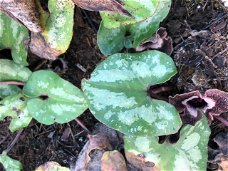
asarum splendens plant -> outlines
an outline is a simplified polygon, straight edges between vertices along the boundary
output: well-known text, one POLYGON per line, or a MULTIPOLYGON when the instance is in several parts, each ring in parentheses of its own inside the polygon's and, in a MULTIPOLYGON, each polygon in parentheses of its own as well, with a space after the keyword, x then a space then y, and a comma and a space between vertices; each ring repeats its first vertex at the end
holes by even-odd
MULTIPOLYGON (((167 16, 171 5, 171 0, 146 0, 142 1, 136 0, 106 0, 102 1, 96 0, 48 0, 48 13, 39 4, 32 0, 12 1, 0 0, 0 28, 0 49, 10 48, 14 60, 0 59, 0 121, 10 116, 11 120, 9 129, 13 132, 28 126, 32 118, 43 124, 49 125, 55 123, 66 123, 78 117, 88 108, 97 119, 108 126, 125 134, 124 141, 125 152, 128 162, 140 168, 159 170, 206 170, 207 158, 207 144, 209 139, 210 131, 204 112, 212 120, 223 112, 227 112, 228 101, 227 93, 217 90, 209 90, 202 94, 197 91, 170 97, 170 103, 150 97, 148 91, 151 86, 164 83, 176 74, 177 70, 171 57, 164 53, 155 50, 143 51, 150 49, 158 49, 163 50, 169 54, 172 52, 172 41, 163 27, 158 30, 160 22, 167 16), (32 72, 24 66, 28 65, 27 60, 28 46, 32 53, 47 59, 54 59, 67 50, 73 35, 74 3, 86 9, 99 11, 102 19, 98 33, 98 44, 102 53, 110 56, 96 67, 88 80, 82 80, 82 91, 69 82, 63 79, 52 71, 38 71, 32 72), (179 133, 179 138, 176 143, 172 143, 167 139, 163 144, 159 143, 159 136, 168 136, 179 133), (118 53, 124 48, 130 48, 145 52, 127 53, 118 53), (17 23, 10 17, 15 18, 23 24, 17 23)), ((0 156, 0 161, 7 170, 19 171, 22 167, 21 163, 8 157, 6 149, 0 156)), ((54 164, 54 168, 63 168, 54 164)))

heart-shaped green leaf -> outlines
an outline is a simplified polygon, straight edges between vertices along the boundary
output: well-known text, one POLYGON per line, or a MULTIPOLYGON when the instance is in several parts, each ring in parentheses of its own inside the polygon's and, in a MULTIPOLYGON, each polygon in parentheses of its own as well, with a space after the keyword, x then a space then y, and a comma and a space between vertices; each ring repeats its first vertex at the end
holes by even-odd
POLYGON ((8 96, 1 101, 0 102, 0 120, 4 119, 6 117, 12 117, 11 122, 9 126, 9 129, 13 132, 20 129, 28 126, 32 118, 29 114, 27 108, 27 98, 25 97, 21 94, 18 94, 14 95, 8 96))
POLYGON ((31 115, 37 120, 41 123, 49 125, 55 122, 60 123, 65 123, 70 121, 74 119, 84 112, 87 108, 87 104, 85 99, 81 91, 76 87, 69 82, 64 80, 55 73, 51 71, 40 70, 40 71, 35 72, 30 76, 28 81, 23 89, 24 94, 30 97, 35 98, 28 101, 28 110, 31 115), (46 96, 47 99, 37 98, 41 96, 46 96))
POLYGON ((162 144, 158 144, 158 138, 152 137, 154 136, 142 137, 143 136, 135 137, 125 136, 125 152, 127 157, 129 161, 134 161, 131 160, 131 156, 142 161, 142 158, 139 156, 143 156, 145 162, 151 162, 155 164, 155 166, 158 170, 181 171, 201 171, 206 170, 208 156, 207 155, 207 146, 210 134, 210 129, 207 122, 207 118, 204 116, 201 120, 196 123, 195 126, 188 125, 184 126, 180 132, 180 137, 177 143, 173 144, 166 142, 162 144))
POLYGON ((0 164, 1 162, 6 171, 21 171, 22 169, 22 164, 18 161, 9 157, 6 152, 2 152, 4 153, 0 154, 0 164))
POLYGON ((8 96, 18 94, 21 90, 18 86, 14 85, 6 85, 0 84, 0 100, 8 96))
POLYGON ((167 15, 169 11, 171 5, 171 1, 167 0, 168 1, 160 1, 158 5, 156 6, 156 10, 152 16, 147 19, 140 22, 139 22, 125 26, 126 25, 120 25, 119 27, 115 28, 109 28, 105 27, 104 21, 101 22, 97 37, 98 41, 98 44, 101 51, 104 55, 110 55, 119 52, 124 46, 127 48, 135 48, 141 43, 145 40, 149 38, 155 33, 158 28, 160 23, 167 15))
POLYGON ((27 29, 22 25, 17 22, 2 12, 0 12, 0 50, 3 49, 11 49, 11 53, 14 61, 15 62, 22 65, 28 65, 27 60, 27 49, 26 40, 29 40, 29 33, 27 29))
POLYGON ((0 59, 0 81, 27 81, 29 76, 30 76, 31 72, 29 69, 21 65, 17 64, 10 60, 4 59, 0 59))
POLYGON ((151 99, 147 94, 147 90, 149 86, 162 83, 170 79, 174 75, 176 74, 176 68, 174 63, 170 57, 163 53, 158 51, 146 51, 146 52, 131 54, 116 54, 109 57, 95 69, 89 80, 83 80, 82 85, 85 94, 91 111, 97 119, 111 127, 129 135, 164 135, 177 132, 181 125, 181 121, 178 113, 174 107, 168 103, 160 100, 151 99))

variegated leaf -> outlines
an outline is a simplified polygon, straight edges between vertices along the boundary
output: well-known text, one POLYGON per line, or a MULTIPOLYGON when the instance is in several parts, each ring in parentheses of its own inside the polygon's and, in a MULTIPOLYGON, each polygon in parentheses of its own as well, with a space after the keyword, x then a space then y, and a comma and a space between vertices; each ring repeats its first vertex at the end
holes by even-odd
POLYGON ((140 22, 139 22, 125 26, 126 25, 120 25, 119 27, 110 29, 106 27, 105 26, 105 21, 102 21, 98 32, 98 44, 101 51, 104 55, 111 55, 111 54, 119 52, 124 46, 127 48, 135 48, 141 43, 152 36, 156 31, 158 28, 160 23, 167 15, 169 11, 171 4, 171 0, 166 0, 168 1, 160 1, 158 5, 156 6, 156 10, 152 16, 147 19, 140 22))
POLYGON ((207 122, 207 118, 204 116, 201 120, 196 123, 195 126, 188 125, 184 126, 180 132, 180 137, 177 143, 173 144, 166 142, 162 144, 158 144, 158 139, 152 136, 144 137, 143 136, 135 137, 125 136, 124 140, 125 144, 125 153, 128 159, 132 164, 136 165, 137 159, 141 162, 143 159, 145 163, 151 162, 155 164, 155 166, 158 170, 181 171, 202 171, 206 170, 208 156, 207 153, 207 146, 210 134, 210 129, 207 122), (143 158, 139 156, 143 156, 143 158))
POLYGON ((31 72, 29 69, 10 60, 4 59, 0 59, 0 81, 27 81, 29 76, 30 76, 31 72))
POLYGON ((146 51, 146 52, 131 54, 116 54, 109 57, 95 69, 89 80, 83 80, 82 85, 85 95, 86 95, 90 110, 98 120, 115 129, 128 135, 164 135, 177 132, 181 125, 181 121, 178 113, 174 107, 168 103, 160 100, 151 99, 147 93, 147 89, 152 85, 159 84, 169 80, 172 76, 176 74, 176 68, 174 63, 170 57, 163 53, 158 51, 146 51))
POLYGON ((41 71, 34 72, 30 77, 23 89, 24 94, 30 97, 35 98, 28 101, 28 110, 31 115, 37 120, 41 123, 49 125, 55 122, 60 123, 65 123, 70 121, 74 119, 84 112, 87 108, 87 104, 85 100, 84 96, 80 90, 69 82, 64 80, 55 73, 50 71, 39 70, 41 71), (39 96, 46 96, 47 99, 43 99, 39 96))
POLYGON ((8 96, 18 94, 21 90, 18 86, 14 85, 8 85, 0 84, 0 100, 8 96))
MULTIPOLYGON (((164 6, 163 0, 145 0, 141 1, 137 0, 122 0, 122 2, 124 5, 123 7, 133 16, 131 17, 127 16, 119 14, 120 13, 104 12, 100 12, 102 19, 104 22, 104 26, 107 28, 115 28, 126 25, 133 24, 138 22, 143 21, 157 14, 158 12, 158 10, 162 9, 164 6)), ((165 0, 169 3, 170 3, 170 0, 165 0)), ((164 11, 165 13, 167 12, 165 11, 164 11)))
POLYGON ((11 117, 11 122, 9 126, 9 129, 13 132, 20 129, 28 126, 32 118, 31 115, 29 115, 27 108, 27 98, 25 97, 21 94, 15 94, 17 95, 12 95, 5 98, 1 101, 0 102, 0 120, 4 119, 6 117, 11 117))
POLYGON ((0 12, 0 40, 1 38, 0 45, 0 50, 3 49, 11 49, 12 59, 13 57, 14 62, 15 62, 22 65, 28 65, 27 60, 27 46, 26 40, 28 43, 29 37, 29 33, 27 29, 22 25, 18 23, 14 20, 2 12, 0 12))
POLYGON ((4 153, 0 154, 0 164, 1 162, 3 166, 6 171, 21 171, 22 169, 22 164, 18 161, 9 157, 6 152, 2 152, 4 153))
POLYGON ((41 16, 41 23, 43 27, 43 31, 40 33, 32 33, 31 35, 31 39, 30 48, 33 53, 43 58, 51 59, 53 60, 54 59, 61 54, 65 52, 68 48, 70 44, 72 37, 73 33, 74 15, 74 4, 72 0, 49 0, 48 4, 48 8, 50 13, 45 12, 40 5, 39 9, 41 16))

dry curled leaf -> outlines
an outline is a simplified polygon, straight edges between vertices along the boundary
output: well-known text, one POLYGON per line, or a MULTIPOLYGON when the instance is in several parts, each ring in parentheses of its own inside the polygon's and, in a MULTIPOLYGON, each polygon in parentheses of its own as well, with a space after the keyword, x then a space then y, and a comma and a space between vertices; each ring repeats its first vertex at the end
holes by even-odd
POLYGON ((59 163, 51 161, 49 162, 48 162, 42 165, 35 169, 37 170, 34 171, 70 171, 70 169, 65 167, 62 167, 59 163))
POLYGON ((88 10, 95 11, 110 11, 119 13, 127 16, 131 16, 131 14, 125 9, 124 9, 123 5, 122 5, 120 0, 73 0, 75 4, 81 8, 88 10))
POLYGON ((26 26, 30 31, 35 32, 39 32, 42 30, 41 27, 39 19, 39 12, 37 11, 36 4, 34 0, 0 0, 0 10, 4 12, 13 18, 17 20, 26 26))
POLYGON ((63 53, 61 53, 61 52, 55 49, 50 47, 41 33, 31 33, 31 41, 29 46, 32 53, 36 54, 37 56, 42 57, 46 59, 53 60, 58 56, 63 53))
POLYGON ((113 151, 106 151, 103 155, 101 159, 101 170, 104 171, 127 171, 127 168, 124 157, 122 155, 119 151, 115 150, 113 151))
POLYGON ((216 117, 223 113, 228 112, 228 93, 217 89, 209 89, 203 94, 202 94, 198 91, 194 91, 187 93, 175 95, 174 97, 169 97, 169 102, 176 107, 180 114, 184 123, 189 123, 194 125, 195 122, 200 119, 201 116, 197 110, 200 109, 208 116, 209 121, 211 121, 216 117))
POLYGON ((134 165, 135 166, 137 166, 137 168, 142 169, 144 171, 159 171, 158 168, 156 168, 154 163, 152 162, 147 161, 147 159, 146 159, 144 154, 135 155, 135 154, 130 152, 126 152, 125 154, 128 162, 134 165))
POLYGON ((100 161, 103 154, 106 150, 110 150, 112 149, 107 137, 101 134, 98 134, 94 135, 88 135, 89 140, 85 145, 80 153, 76 162, 75 168, 72 170, 77 171, 92 170, 90 171, 100 170, 100 161))
POLYGON ((172 52, 173 51, 172 38, 168 36, 168 34, 165 28, 162 27, 158 29, 155 35, 148 40, 144 42, 136 48, 136 51, 153 50, 159 50, 170 55, 172 52))

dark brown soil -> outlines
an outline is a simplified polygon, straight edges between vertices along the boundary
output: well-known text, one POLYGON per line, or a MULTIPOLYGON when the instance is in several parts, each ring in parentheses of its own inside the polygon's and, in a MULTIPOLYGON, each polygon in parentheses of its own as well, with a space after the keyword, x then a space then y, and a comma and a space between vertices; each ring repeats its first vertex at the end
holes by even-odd
MULTIPOLYGON (((202 0, 191 1, 173 0, 172 8, 170 13, 166 20, 161 25, 166 28, 174 43, 174 51, 171 56, 172 56, 178 68, 179 73, 170 83, 175 86, 176 93, 181 93, 196 90, 204 91, 210 88, 217 88, 224 91, 228 91, 228 13, 218 1, 202 0)), ((75 162, 78 154, 87 140, 87 133, 74 121, 62 125, 56 124, 49 126, 45 126, 34 121, 25 129, 24 129, 17 142, 10 151, 9 155, 23 163, 25 171, 29 171, 33 170, 38 166, 48 161, 55 161, 60 163, 61 165, 71 167, 75 162)), ((104 60, 104 56, 99 52, 96 41, 96 33, 98 29, 100 20, 98 13, 86 11, 76 8, 75 18, 74 35, 70 47, 66 53, 61 56, 61 60, 57 60, 53 62, 43 60, 31 55, 29 59, 31 70, 46 69, 52 69, 64 78, 80 88, 82 78, 88 78, 98 63, 104 60)), ((15 137, 17 133, 11 134, 7 128, 9 121, 0 122, 0 153, 8 147, 15 137)), ((93 131, 94 125, 98 122, 91 114, 88 110, 79 118, 89 130, 93 131)), ((218 133, 228 131, 220 122, 215 120, 211 125, 212 133, 209 145, 213 147, 215 146, 212 140, 218 133)), ((0 56, 4 56, 8 51, 2 51, 0 56)), ((0 170, 4 169, 0 165, 0 170)))

